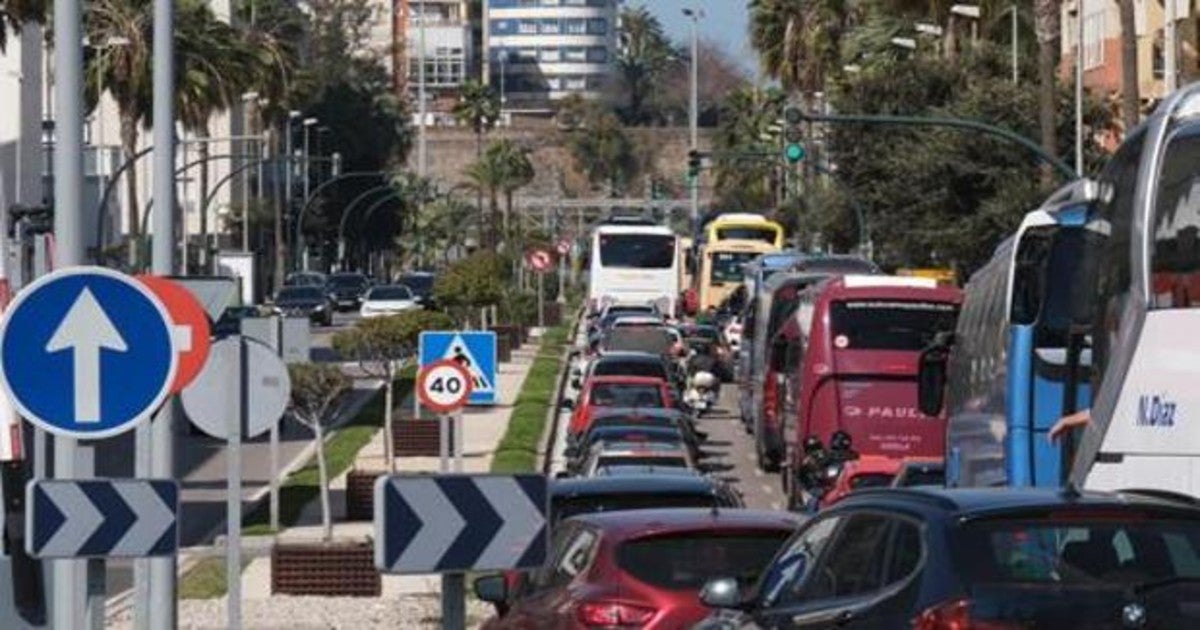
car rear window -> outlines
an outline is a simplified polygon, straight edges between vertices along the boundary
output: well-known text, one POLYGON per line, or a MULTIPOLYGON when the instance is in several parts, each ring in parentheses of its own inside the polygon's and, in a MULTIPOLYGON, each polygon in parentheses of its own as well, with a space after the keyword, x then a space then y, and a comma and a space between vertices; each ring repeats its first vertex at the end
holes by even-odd
POLYGON ((667 590, 699 590, 708 580, 718 577, 734 577, 746 585, 755 581, 791 532, 782 530, 765 530, 760 532, 727 533, 721 532, 695 532, 661 535, 624 542, 616 549, 616 562, 619 568, 641 582, 667 590))
POLYGON ((601 360, 596 364, 592 376, 628 376, 662 378, 666 380, 667 376, 666 371, 661 362, 645 361, 607 361, 601 360))
POLYGON ((945 478, 944 469, 940 467, 934 467, 928 468, 922 467, 920 468, 912 468, 904 472, 896 485, 903 487, 926 486, 941 486, 945 485, 945 478))
POLYGON ((590 389, 589 404, 604 407, 660 407, 664 405, 661 389, 657 385, 649 384, 597 383, 590 389))
POLYGON ((988 520, 966 525, 961 532, 962 565, 971 584, 1061 584, 1099 587, 1126 586, 1171 578, 1200 579, 1200 522, 1152 520, 1130 511, 1123 511, 1101 518, 1063 514, 1040 520, 988 520))
POLYGON ((831 316, 835 347, 839 349, 908 351, 919 351, 927 347, 937 333, 954 330, 958 311, 957 305, 943 302, 890 300, 851 300, 833 303, 831 310, 831 316))
POLYGON ((602 340, 602 346, 605 351, 614 352, 628 351, 633 352, 644 352, 654 354, 667 354, 673 345, 673 340, 670 334, 663 328, 650 325, 636 325, 638 326, 617 327, 610 330, 605 334, 602 340))
POLYGON ((632 510, 667 508, 708 508, 715 504, 721 507, 734 507, 720 494, 706 490, 701 492, 680 493, 676 492, 606 494, 595 496, 569 497, 557 498, 552 501, 552 517, 556 521, 584 514, 632 510))
POLYGON ((864 473, 858 474, 851 478, 850 485, 852 489, 859 489, 881 487, 885 487, 890 485, 894 477, 886 473, 864 473))
POLYGON ((686 467, 688 462, 681 456, 629 455, 631 456, 601 456, 597 463, 597 467, 604 467, 620 465, 631 466, 664 467, 686 467))

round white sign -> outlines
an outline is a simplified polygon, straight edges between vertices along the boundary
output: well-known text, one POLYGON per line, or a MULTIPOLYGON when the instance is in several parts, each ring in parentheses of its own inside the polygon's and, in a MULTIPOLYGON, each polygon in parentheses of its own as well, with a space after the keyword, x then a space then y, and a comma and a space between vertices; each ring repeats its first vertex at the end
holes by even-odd
POLYGON ((181 394, 184 409, 192 423, 210 436, 222 439, 229 439, 229 421, 231 417, 242 424, 242 438, 248 439, 261 435, 281 419, 289 404, 291 385, 286 365, 266 344, 234 334, 212 345, 208 361, 198 376, 181 394), (247 389, 245 418, 241 418, 242 387, 247 389), (245 350, 244 363, 242 353, 243 342, 245 350))
POLYGON ((438 413, 448 413, 458 410, 467 404, 472 390, 472 382, 469 372, 460 364, 452 360, 444 360, 429 365, 422 369, 418 382, 418 393, 420 400, 425 406, 438 413))

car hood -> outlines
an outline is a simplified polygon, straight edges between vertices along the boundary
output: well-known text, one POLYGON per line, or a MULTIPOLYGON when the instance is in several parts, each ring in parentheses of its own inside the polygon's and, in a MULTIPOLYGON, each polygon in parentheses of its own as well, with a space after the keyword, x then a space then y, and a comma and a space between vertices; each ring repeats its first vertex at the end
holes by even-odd
POLYGON ((369 300, 364 303, 363 307, 367 309, 381 310, 410 308, 416 304, 416 300, 369 300))
POLYGON ((286 309, 291 308, 314 308, 323 304, 323 300, 285 300, 276 302, 277 307, 286 309))

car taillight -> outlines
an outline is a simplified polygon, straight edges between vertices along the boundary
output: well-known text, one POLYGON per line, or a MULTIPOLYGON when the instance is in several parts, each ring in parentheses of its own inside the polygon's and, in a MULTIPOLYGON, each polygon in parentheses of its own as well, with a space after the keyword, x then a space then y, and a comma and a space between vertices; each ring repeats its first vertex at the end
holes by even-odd
POLYGON ((593 627, 639 627, 649 622, 657 611, 652 608, 616 602, 587 602, 580 604, 577 610, 577 615, 580 622, 586 626, 593 627))
POLYGON ((959 599, 942 603, 923 611, 913 622, 913 630, 1019 630, 1020 625, 1001 622, 975 620, 970 617, 971 601, 967 599, 959 599))

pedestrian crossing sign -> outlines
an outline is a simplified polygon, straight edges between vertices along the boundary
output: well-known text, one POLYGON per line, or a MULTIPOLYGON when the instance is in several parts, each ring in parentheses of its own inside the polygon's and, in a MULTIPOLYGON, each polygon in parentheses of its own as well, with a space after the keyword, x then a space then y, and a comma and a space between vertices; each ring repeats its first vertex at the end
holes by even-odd
POLYGON ((479 331, 427 331, 420 334, 419 349, 419 362, 422 369, 431 364, 444 360, 453 360, 463 366, 471 376, 474 385, 468 403, 472 405, 489 405, 497 403, 497 348, 496 333, 479 331))

